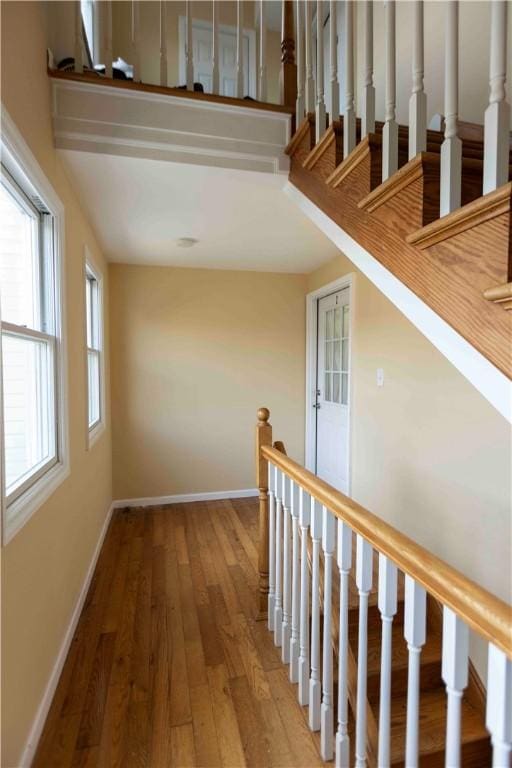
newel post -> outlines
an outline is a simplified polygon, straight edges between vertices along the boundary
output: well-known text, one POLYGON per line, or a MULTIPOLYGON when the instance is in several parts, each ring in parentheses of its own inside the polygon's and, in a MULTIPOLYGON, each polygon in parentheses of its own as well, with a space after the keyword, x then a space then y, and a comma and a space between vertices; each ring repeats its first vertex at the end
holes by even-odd
POLYGON ((295 62, 294 14, 294 7, 293 0, 282 0, 282 19, 281 60, 280 85, 281 104, 287 106, 292 107, 296 107, 297 91, 297 68, 295 62))
POLYGON ((258 610, 260 618, 266 616, 268 608, 269 576, 269 510, 268 487, 268 461, 261 456, 261 447, 272 445, 272 427, 269 421, 270 411, 263 407, 258 410, 258 421, 256 427, 256 477, 259 494, 259 550, 258 554, 259 572, 259 583, 258 610))

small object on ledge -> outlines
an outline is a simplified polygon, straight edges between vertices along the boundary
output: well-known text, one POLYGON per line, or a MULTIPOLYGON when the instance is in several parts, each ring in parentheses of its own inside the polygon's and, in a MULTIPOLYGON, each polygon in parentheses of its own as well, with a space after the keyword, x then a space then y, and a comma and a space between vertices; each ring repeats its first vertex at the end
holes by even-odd
POLYGON ((498 286, 487 289, 484 293, 484 298, 499 305, 504 309, 509 311, 512 310, 512 281, 498 286))
MULTIPOLYGON (((194 92, 199 92, 203 93, 204 89, 202 83, 196 82, 194 84, 194 89, 193 87, 194 92)), ((185 85, 181 85, 176 87, 178 88, 176 89, 183 90, 187 90, 187 86, 185 85)))

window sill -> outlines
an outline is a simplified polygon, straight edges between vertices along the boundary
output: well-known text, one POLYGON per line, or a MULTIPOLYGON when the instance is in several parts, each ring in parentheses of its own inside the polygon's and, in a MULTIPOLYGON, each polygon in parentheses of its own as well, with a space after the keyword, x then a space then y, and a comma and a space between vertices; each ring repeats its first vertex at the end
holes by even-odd
POLYGON ((92 428, 88 430, 87 445, 87 450, 90 450, 99 439, 105 430, 105 421, 103 420, 98 423, 92 428))

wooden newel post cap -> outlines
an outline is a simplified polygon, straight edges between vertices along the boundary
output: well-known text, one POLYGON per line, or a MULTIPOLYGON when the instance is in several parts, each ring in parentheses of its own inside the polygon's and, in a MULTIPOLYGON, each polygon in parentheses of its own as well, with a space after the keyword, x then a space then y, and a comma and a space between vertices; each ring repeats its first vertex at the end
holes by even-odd
POLYGON ((262 407, 258 409, 257 417, 258 415, 258 424, 263 425, 267 423, 269 419, 270 415, 270 413, 269 409, 265 407, 262 407))

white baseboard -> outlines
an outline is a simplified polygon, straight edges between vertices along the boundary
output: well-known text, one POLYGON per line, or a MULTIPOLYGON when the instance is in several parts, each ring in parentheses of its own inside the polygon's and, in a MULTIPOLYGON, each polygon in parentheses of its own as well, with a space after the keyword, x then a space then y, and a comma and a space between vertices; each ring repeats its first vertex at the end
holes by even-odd
POLYGON ((29 768, 33 760, 43 729, 67 656, 82 610, 97 562, 110 521, 115 507, 112 502, 103 525, 81 589, 49 679, 35 717, 24 749, 19 764, 19 768, 29 768))
POLYGON ((156 506, 171 504, 187 503, 201 501, 242 498, 258 496, 258 489, 245 489, 226 491, 209 492, 149 497, 134 498, 113 501, 113 508, 135 507, 156 506))

